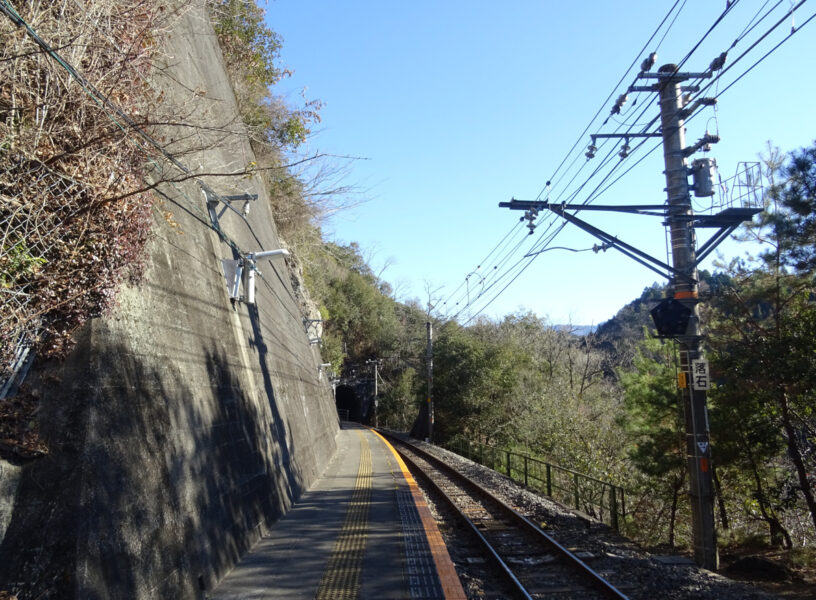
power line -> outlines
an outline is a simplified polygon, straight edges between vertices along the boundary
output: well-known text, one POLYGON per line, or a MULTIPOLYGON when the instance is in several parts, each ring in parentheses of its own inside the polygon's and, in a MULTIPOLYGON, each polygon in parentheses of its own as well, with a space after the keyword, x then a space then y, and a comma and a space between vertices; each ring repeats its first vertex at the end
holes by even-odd
MULTIPOLYGON (((697 94, 698 97, 703 94, 733 68, 766 38, 792 15, 797 10, 807 1, 805 0, 800 0, 800 2, 787 11, 785 15, 781 18, 768 29, 758 38, 741 54, 733 61, 720 71, 715 78, 702 88, 697 94)), ((745 71, 726 88, 719 92, 720 96, 730 87, 766 58, 786 41, 805 26, 812 20, 813 15, 797 28, 793 30, 767 53, 745 71)))
POLYGON ((739 0, 730 0, 727 4, 725 9, 715 21, 680 62, 678 64, 678 69, 680 69, 690 58, 703 42, 732 10, 739 2, 739 0))
POLYGON ((815 13, 779 42, 765 54, 761 57, 727 86, 722 90, 718 92, 717 97, 721 96, 723 94, 752 70, 767 58, 794 35, 798 32, 816 17, 816 13, 815 13))
MULTIPOLYGON (((231 209, 235 210, 229 202, 225 201, 204 182, 193 174, 191 170, 168 151, 165 147, 149 134, 107 96, 100 91, 85 77, 80 73, 34 30, 7 0, 0 0, 0 11, 16 25, 25 29, 29 37, 50 57, 75 79, 88 96, 100 106, 108 117, 126 136, 134 133, 154 148, 166 159, 183 173, 190 176, 208 196, 217 199, 231 209), (123 126, 116 117, 125 123, 127 127, 123 126), (110 114, 105 108, 113 112, 116 116, 110 114)), ((225 234, 215 219, 207 219, 193 215, 195 219, 217 233, 220 239, 241 255, 246 255, 234 240, 225 234)), ((199 204, 190 199, 184 191, 178 189, 173 180, 165 182, 173 186, 199 213, 203 215, 199 204)), ((140 144, 136 143, 136 147, 144 153, 153 164, 160 168, 153 158, 140 144)), ((243 219, 250 232, 258 243, 261 243, 251 225, 243 219)), ((297 306, 297 300, 288 287, 283 285, 291 299, 297 306)), ((269 286, 268 282, 259 271, 262 280, 269 286)), ((297 316, 290 312, 291 316, 297 316)), ((280 275, 276 272, 280 280, 280 275)))
MULTIPOLYGON (((573 144, 555 170, 545 186, 539 193, 537 198, 540 198, 551 185, 551 181, 556 177, 580 143, 581 141, 605 108, 617 89, 640 59, 642 55, 662 29, 667 22, 671 18, 669 25, 657 45, 659 47, 665 39, 685 5, 685 0, 681 4, 680 0, 676 0, 660 22, 642 48, 636 55, 633 61, 625 71, 618 82, 607 97, 602 103, 600 107, 573 144)), ((489 273, 485 280, 493 276, 499 277, 499 269, 509 262, 511 254, 507 254, 489 273)), ((468 285, 467 277, 446 300, 443 304, 448 304, 459 290, 468 285)), ((572 184, 586 165, 585 163, 572 178, 567 185, 567 189, 572 184)), ((581 155, 577 153, 567 170, 571 169, 575 162, 581 155)), ((600 170, 605 164, 603 161, 595 170, 590 178, 600 170)), ((564 175, 561 175, 555 183, 555 186, 558 186, 564 175)), ((523 243, 523 241, 517 244, 513 251, 517 250, 523 243)), ((509 236, 516 229, 514 228, 505 237, 509 236)), ((510 272, 519 263, 515 263, 510 272)), ((473 302, 468 302, 466 306, 470 306, 473 302)), ((572 194, 577 194, 581 188, 572 194)), ((566 190, 560 193, 562 197, 566 190)), ((459 296, 461 301, 462 295, 459 296)), ((457 314, 461 313, 461 309, 457 314)))
MULTIPOLYGON (((575 149, 582 141, 587 133, 603 110, 608 106, 609 101, 613 96, 620 85, 626 78, 629 73, 641 58, 641 57, 680 2, 680 0, 676 0, 655 30, 637 54, 632 62, 615 85, 610 93, 602 103, 598 110, 578 137, 575 142, 549 178, 549 181, 553 181, 561 168, 575 149)), ((547 186, 545 186, 535 199, 540 199, 547 186)), ((674 22, 673 20, 669 28, 670 29, 674 22)), ((683 6, 679 9, 682 10, 683 6)))
MULTIPOLYGON (((585 199, 585 203, 591 202, 609 189, 616 183, 650 155, 661 145, 658 143, 642 156, 639 160, 632 164, 621 174, 608 184, 604 185, 622 165, 624 161, 618 161, 606 174, 585 199)), ((567 190, 572 190, 569 194, 569 198, 575 198, 580 194, 582 189, 597 175, 604 169, 611 159, 612 155, 612 151, 610 151, 597 167, 593 171, 577 188, 573 189, 572 185, 577 177, 583 169, 585 164, 575 173, 570 181, 558 196, 559 200, 567 194, 567 190)), ((696 51, 702 43, 717 27, 723 20, 733 9, 737 3, 736 1, 729 4, 726 8, 686 55, 681 62, 681 65, 687 61, 696 51)), ((732 47, 747 35, 760 23, 766 18, 769 13, 765 13, 758 21, 756 21, 764 8, 768 3, 766 2, 757 12, 743 31, 733 42, 732 47)), ((786 40, 782 41, 767 54, 749 68, 749 70, 753 68, 786 40)), ((476 315, 483 311, 506 287, 505 285, 476 315)), ((645 133, 657 120, 656 116, 641 130, 645 133)), ((528 262, 512 279, 510 284, 529 266, 528 262)), ((624 119, 615 130, 618 131, 625 125, 628 119, 624 119)), ((644 146, 646 139, 638 144, 633 152, 644 146)), ((558 167, 559 170, 569 156, 569 153, 558 167)), ((549 186, 549 180, 547 185, 539 195, 537 200, 549 186)), ((627 131, 631 131, 635 123, 629 125, 627 131)), ((572 153, 577 145, 577 143, 572 146, 570 153, 572 153)), ((590 123, 594 122, 599 113, 597 113, 590 123)), ((659 132, 660 128, 658 126, 653 133, 659 132)), ((809 18, 800 28, 807 24, 810 20, 809 18)), ((740 78, 746 74, 748 72, 741 74, 740 78)), ((780 4, 777 3, 771 10, 780 4)), ((792 13, 798 6, 790 11, 792 13)), ((737 82, 735 80, 729 87, 737 82)), ((719 93, 724 93, 728 88, 719 93)), ((664 35, 661 41, 667 37, 664 35)), ((721 72, 718 77, 723 74, 721 72)), ((608 97, 611 98, 613 94, 608 97)), ((546 244, 544 246, 546 250, 546 244)))

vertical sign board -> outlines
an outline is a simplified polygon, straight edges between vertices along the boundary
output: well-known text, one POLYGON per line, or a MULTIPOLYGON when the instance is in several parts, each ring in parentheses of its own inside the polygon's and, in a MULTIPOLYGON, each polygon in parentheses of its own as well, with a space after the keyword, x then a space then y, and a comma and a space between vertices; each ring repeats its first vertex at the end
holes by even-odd
POLYGON ((706 391, 710 389, 709 365, 707 360, 703 359, 697 359, 692 361, 692 371, 691 375, 692 381, 692 386, 693 390, 706 391))
MULTIPOLYGON (((691 371, 692 386, 693 390, 706 391, 710 389, 709 363, 704 359, 692 360, 691 371)), ((706 456, 709 445, 707 441, 699 442, 696 443, 700 453, 700 470, 705 473, 709 470, 708 458, 706 456)))

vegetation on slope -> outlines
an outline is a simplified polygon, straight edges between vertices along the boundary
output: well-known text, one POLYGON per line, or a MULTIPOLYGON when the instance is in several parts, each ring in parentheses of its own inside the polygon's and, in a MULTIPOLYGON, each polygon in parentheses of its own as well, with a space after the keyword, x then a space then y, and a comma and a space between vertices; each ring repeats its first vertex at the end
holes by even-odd
POLYGON ((153 40, 163 18, 162 11, 151 1, 93 0, 80 4, 67 0, 46 3, 31 1, 19 3, 18 23, 4 15, 0 17, 0 70, 0 266, 0 364, 5 370, 21 336, 28 338, 40 354, 60 354, 70 342, 70 335, 82 322, 108 308, 121 282, 139 277, 139 262, 150 230, 152 199, 148 193, 141 193, 144 157, 125 128, 100 101, 102 94, 142 121, 154 112, 156 99, 146 80, 154 50, 153 40), (24 28, 24 22, 82 73, 81 77, 38 46, 24 28))
MULTIPOLYGON (((302 263, 306 283, 324 318, 322 351, 339 375, 374 377, 370 361, 379 360, 380 424, 408 430, 426 397, 425 321, 432 320, 435 329, 434 360, 435 440, 441 443, 458 437, 523 450, 624 485, 630 493, 628 530, 645 542, 690 545, 690 520, 683 443, 683 416, 676 383, 677 358, 673 343, 651 339, 649 310, 667 293, 662 286, 651 286, 590 337, 577 338, 529 314, 511 315, 497 322, 484 319, 468 327, 429 316, 417 302, 396 302, 390 287, 373 273, 356 245, 343 246, 323 241, 319 226, 322 207, 302 198, 308 184, 293 177, 276 177, 270 184, 280 228, 302 263)), ((781 160, 771 166, 780 183, 772 189, 763 232, 752 232, 760 240, 769 241, 768 228, 776 232, 778 250, 775 264, 767 252, 752 263, 736 263, 718 274, 702 273, 701 291, 706 301, 705 323, 709 323, 709 353, 717 384, 710 401, 720 525, 729 537, 760 536, 775 544, 812 543, 816 534, 810 515, 813 462, 814 401, 809 328, 816 314, 812 299, 812 215, 813 150, 801 150, 786 167, 781 160)), ((273 121, 286 121, 286 113, 273 121)))
MULTIPOLYGON (((690 521, 683 451, 683 416, 676 383, 676 351, 672 343, 651 339, 648 311, 666 291, 657 285, 647 289, 592 336, 578 338, 530 314, 510 315, 498 321, 483 319, 468 327, 430 316, 417 301, 398 302, 390 286, 374 273, 355 244, 345 246, 323 240, 321 219, 338 206, 336 197, 287 166, 287 158, 307 140, 320 103, 289 107, 271 92, 287 70, 277 64, 281 39, 264 24, 261 12, 251 0, 210 0, 211 13, 233 81, 241 114, 253 141, 279 229, 302 269, 304 282, 323 319, 322 352, 337 374, 373 377, 371 361, 379 361, 381 425, 408 430, 426 396, 425 321, 432 320, 435 332, 434 360, 435 438, 440 443, 460 437, 529 452, 627 487, 628 531, 645 542, 687 546, 690 542, 690 521)), ((753 536, 784 547, 812 545, 816 537, 816 504, 813 487, 816 427, 816 367, 812 345, 816 330, 813 281, 816 147, 769 159, 769 173, 776 177, 762 221, 746 232, 766 248, 756 257, 733 262, 720 273, 703 274, 708 352, 716 385, 710 396, 719 524, 729 540, 753 536)), ((71 242, 77 264, 59 260, 27 242, 5 235, 1 288, 31 291, 43 281, 65 279, 58 269, 76 269, 98 259, 110 269, 121 269, 143 244, 144 229, 136 226, 134 237, 115 245, 118 255, 98 254, 100 228, 122 221, 141 223, 125 215, 145 207, 137 194, 123 204, 97 201, 123 195, 118 182, 93 181, 81 160, 104 160, 99 149, 118 139, 114 128, 94 122, 94 108, 86 105, 77 113, 88 121, 45 124, 35 110, 36 93, 26 102, 9 103, 21 81, 0 81, 0 104, 4 141, 0 148, 5 164, 32 165, 71 183, 90 216, 99 211, 99 221, 71 242), (70 127, 100 127, 93 146, 79 147, 70 127), (52 139, 41 149, 33 142, 52 139)), ((111 295, 106 287, 91 283, 82 284, 94 297, 65 317, 65 332, 105 305, 111 295)), ((6 168, 0 182, 5 220, 29 183, 6 168)), ((1 50, 35 73, 49 64, 12 44, 1 50)), ((124 154, 115 166, 138 178, 138 162, 124 154)), ((122 76, 138 82, 143 73, 120 67, 122 76)), ((58 320, 43 308, 36 311, 50 327, 58 320)), ((150 35, 132 47, 148 53, 150 35)), ((128 101, 149 103, 149 97, 134 93, 128 101)), ((59 81, 44 69, 43 82, 59 81)))

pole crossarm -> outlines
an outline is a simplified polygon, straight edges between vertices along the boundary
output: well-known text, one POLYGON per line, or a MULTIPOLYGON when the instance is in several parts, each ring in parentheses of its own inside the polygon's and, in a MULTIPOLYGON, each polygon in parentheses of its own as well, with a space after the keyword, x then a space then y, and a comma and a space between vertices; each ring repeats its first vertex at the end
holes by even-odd
MULTIPOLYGON (((655 92, 659 91, 659 84, 651 84, 653 85, 641 86, 630 86, 629 91, 632 92, 655 92)), ((680 89, 684 92, 691 92, 695 93, 700 91, 700 86, 696 85, 690 85, 688 86, 682 86, 680 89)))
POLYGON ((687 274, 606 232, 568 212, 568 210, 580 210, 626 212, 636 214, 645 214, 655 216, 666 216, 666 204, 644 205, 629 205, 609 206, 580 204, 554 203, 535 201, 526 201, 513 199, 509 202, 499 203, 499 207, 515 210, 550 210, 575 225, 602 241, 606 245, 615 249, 670 281, 677 277, 683 278, 692 282, 696 281, 687 274), (661 212, 651 212, 659 209, 661 212))
POLYGON ((662 133, 659 131, 648 133, 598 133, 589 135, 593 139, 623 139, 646 138, 651 138, 662 137, 662 133))
POLYGON ((753 207, 737 208, 729 208, 712 215, 687 215, 677 214, 666 204, 620 205, 592 205, 586 204, 552 203, 544 201, 529 201, 512 198, 510 202, 500 202, 498 207, 537 212, 544 210, 549 210, 559 215, 629 257, 671 281, 674 274, 691 282, 697 281, 685 273, 678 271, 666 263, 655 258, 567 212, 567 210, 578 211, 595 211, 616 212, 670 218, 680 221, 688 220, 697 228, 718 228, 720 229, 697 250, 696 258, 693 264, 695 268, 721 243, 743 222, 751 220, 762 209, 753 207))
POLYGON ((712 77, 712 71, 708 71, 699 73, 683 72, 658 71, 656 72, 640 72, 637 76, 638 79, 657 79, 665 81, 667 80, 675 82, 684 81, 690 79, 708 79, 712 77))
POLYGON ((653 216, 666 216, 666 204, 620 205, 606 205, 584 204, 558 203, 552 203, 540 201, 534 201, 518 200, 514 198, 507 202, 503 202, 499 203, 499 207, 514 210, 552 210, 560 215, 561 210, 614 212, 619 212, 648 215, 653 216))

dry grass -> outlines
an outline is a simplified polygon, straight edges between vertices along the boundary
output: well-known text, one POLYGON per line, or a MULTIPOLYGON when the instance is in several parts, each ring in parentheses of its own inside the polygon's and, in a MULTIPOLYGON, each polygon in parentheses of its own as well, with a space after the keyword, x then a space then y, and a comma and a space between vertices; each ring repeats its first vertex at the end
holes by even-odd
POLYGON ((147 80, 154 51, 153 39, 165 12, 151 0, 26 0, 16 9, 29 27, 64 59, 64 64, 35 41, 30 32, 0 14, 0 158, 0 368, 6 364, 21 334, 35 340, 35 347, 42 355, 64 352, 72 330, 110 305, 117 287, 128 277, 137 277, 151 222, 151 195, 141 192, 145 156, 126 124, 100 97, 107 97, 137 122, 146 124, 157 99, 147 80))

